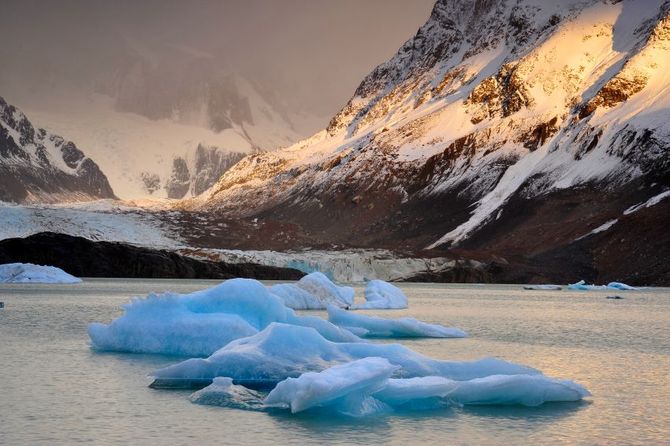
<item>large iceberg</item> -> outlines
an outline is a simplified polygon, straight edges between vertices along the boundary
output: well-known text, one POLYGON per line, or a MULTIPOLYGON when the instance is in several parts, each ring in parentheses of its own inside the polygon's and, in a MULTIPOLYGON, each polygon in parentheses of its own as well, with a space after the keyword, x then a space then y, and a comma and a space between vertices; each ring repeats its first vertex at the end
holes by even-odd
POLYGON ((269 287, 270 292, 279 298, 287 307, 298 310, 311 310, 326 309, 328 305, 335 305, 342 308, 349 308, 353 306, 355 292, 353 288, 345 286, 339 286, 335 284, 325 275, 319 272, 313 272, 303 277, 297 282, 293 284, 279 284, 269 287))
POLYGON ((271 386, 289 377, 297 377, 306 372, 318 372, 334 365, 341 364, 368 357, 386 358, 390 363, 401 367, 395 372, 396 377, 441 376, 456 380, 466 380, 494 375, 538 374, 536 369, 492 358, 468 362, 447 361, 428 358, 400 344, 380 344, 357 342, 331 342, 313 328, 279 323, 272 323, 258 334, 231 342, 206 359, 194 358, 157 370, 152 374, 156 381, 155 386, 179 387, 181 383, 190 387, 194 382, 207 383, 217 377, 229 377, 240 383, 260 383, 264 386, 271 386))
POLYGON ((389 319, 359 314, 337 308, 329 305, 328 309, 329 321, 334 324, 362 336, 373 337, 423 337, 446 338, 458 338, 467 337, 466 333, 457 328, 445 327, 441 325, 426 323, 413 318, 407 317, 395 319, 389 319))
POLYGON ((27 263, 12 263, 0 265, 0 283, 36 283, 65 284, 80 283, 81 279, 75 277, 56 267, 38 265, 27 263))
POLYGON ((380 280, 370 280, 367 284, 365 290, 365 295, 366 303, 357 307, 358 308, 369 309, 398 309, 407 308, 408 304, 407 296, 396 286, 387 282, 380 280))
POLYGON ((368 357, 328 368, 320 372, 307 372, 296 378, 288 378, 277 385, 261 403, 260 394, 239 386, 235 386, 230 378, 216 378, 210 386, 194 394, 192 398, 197 403, 251 409, 276 407, 289 409, 294 413, 316 408, 350 416, 362 416, 397 410, 431 409, 451 405, 513 405, 536 406, 548 402, 578 401, 591 394, 585 388, 571 381, 550 378, 540 374, 528 375, 494 375, 462 381, 436 376, 409 378, 391 378, 400 369, 386 358, 368 357))
POLYGON ((212 288, 184 295, 173 293, 153 294, 141 299, 136 299, 123 306, 124 314, 108 325, 97 323, 90 324, 88 331, 94 350, 146 353, 157 353, 186 356, 208 356, 233 340, 253 335, 274 322, 312 327, 328 340, 335 341, 357 342, 361 339, 321 318, 310 316, 297 316, 294 311, 286 307, 259 282, 251 279, 232 279, 212 288))

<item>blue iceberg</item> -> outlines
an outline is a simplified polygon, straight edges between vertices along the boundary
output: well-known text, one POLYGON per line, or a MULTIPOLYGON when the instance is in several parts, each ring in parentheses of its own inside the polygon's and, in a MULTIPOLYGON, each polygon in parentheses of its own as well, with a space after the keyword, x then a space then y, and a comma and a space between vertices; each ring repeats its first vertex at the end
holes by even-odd
POLYGON ((367 284, 365 290, 365 295, 366 303, 357 307, 364 309, 402 309, 408 307, 408 301, 406 296, 399 288, 392 284, 381 280, 370 280, 367 284))
POLYGON ((326 309, 328 305, 334 305, 343 308, 351 308, 354 304, 354 297, 355 293, 353 288, 345 286, 339 286, 332 282, 327 276, 320 272, 313 272, 303 277, 297 282, 293 284, 279 284, 269 287, 270 292, 279 298, 287 307, 298 310, 313 310, 326 309))
POLYGON ((355 333, 360 336, 375 337, 389 337, 393 338, 412 337, 457 338, 462 338, 467 336, 465 332, 457 328, 445 327, 441 325, 425 323, 416 319, 407 317, 395 319, 389 319, 359 314, 337 308, 329 305, 328 309, 329 321, 334 324, 355 333))
POLYGON ((396 377, 441 376, 456 380, 466 380, 494 375, 538 374, 536 369, 492 358, 466 362, 435 360, 422 355, 400 344, 379 344, 359 342, 331 342, 313 328, 279 323, 272 323, 262 331, 252 336, 233 341, 207 358, 193 358, 155 371, 152 375, 160 383, 170 383, 170 387, 178 387, 180 382, 190 385, 194 382, 206 383, 217 377, 228 377, 237 382, 260 382, 265 386, 272 386, 289 377, 297 377, 307 372, 320 372, 332 366, 368 357, 380 357, 399 367, 395 373, 396 377))
POLYGON ((97 323, 90 324, 88 330, 92 346, 95 350, 146 353, 155 353, 184 356, 208 356, 233 340, 254 335, 274 322, 312 327, 327 339, 334 341, 356 342, 360 340, 357 336, 320 318, 298 316, 259 282, 251 279, 232 279, 212 288, 184 295, 173 293, 151 294, 145 298, 138 298, 123 306, 124 314, 108 325, 97 323))

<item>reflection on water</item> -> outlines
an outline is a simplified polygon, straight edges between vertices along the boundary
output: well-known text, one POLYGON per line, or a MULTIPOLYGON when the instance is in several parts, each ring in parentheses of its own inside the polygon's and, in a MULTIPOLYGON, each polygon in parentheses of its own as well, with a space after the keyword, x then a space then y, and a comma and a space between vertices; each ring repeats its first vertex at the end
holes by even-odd
POLYGON ((285 411, 254 412, 190 404, 188 391, 160 391, 147 388, 149 372, 182 359, 173 357, 91 352, 85 328, 90 321, 108 322, 120 314, 119 306, 132 296, 165 290, 187 292, 213 285, 206 281, 140 280, 91 280, 79 285, 0 285, 0 294, 7 307, 0 311, 0 444, 68 443, 91 441, 110 443, 195 443, 262 444, 295 442, 300 444, 443 443, 495 444, 504 443, 664 443, 670 436, 670 416, 667 410, 670 388, 667 372, 670 368, 670 291, 662 289, 623 293, 625 300, 607 300, 603 292, 523 291, 520 287, 410 284, 402 285, 410 299, 410 310, 366 312, 395 317, 409 315, 430 322, 457 326, 469 332, 468 339, 402 340, 409 347, 435 358, 461 360, 495 356, 536 367, 551 376, 570 378, 586 386, 595 395, 588 402, 551 404, 535 408, 515 407, 455 407, 419 412, 397 412, 373 418, 357 419, 312 413, 293 415, 285 411))

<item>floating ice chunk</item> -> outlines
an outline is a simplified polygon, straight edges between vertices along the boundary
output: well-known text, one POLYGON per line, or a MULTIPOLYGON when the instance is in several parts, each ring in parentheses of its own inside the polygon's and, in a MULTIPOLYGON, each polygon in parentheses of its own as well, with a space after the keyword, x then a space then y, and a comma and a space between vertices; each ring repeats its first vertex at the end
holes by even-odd
POLYGON ((610 282, 607 286, 608 288, 612 289, 623 290, 621 291, 630 290, 638 290, 638 288, 619 282, 610 282))
POLYGON ((516 375, 504 376, 499 375, 485 377, 459 383, 455 390, 446 395, 448 400, 467 405, 505 405, 516 404, 528 406, 537 406, 547 402, 561 402, 578 401, 591 394, 582 386, 571 381, 554 379, 541 375, 516 375))
POLYGON ((586 291, 599 290, 607 290, 608 288, 607 286, 603 285, 590 285, 586 284, 584 280, 580 280, 579 282, 572 284, 568 285, 567 289, 574 290, 586 291))
POLYGON ((229 407, 248 410, 259 410, 264 407, 261 394, 244 386, 233 384, 233 379, 226 377, 220 377, 213 380, 212 384, 192 394, 190 398, 192 402, 197 404, 229 407))
POLYGON ((365 295, 366 303, 357 308, 372 309, 396 309, 407 308, 408 304, 407 298, 403 292, 397 287, 387 282, 380 280, 372 280, 367 283, 365 290, 365 295))
POLYGON ((348 413, 351 407, 356 415, 363 412, 360 407, 364 399, 375 391, 379 390, 399 367, 391 364, 387 359, 375 357, 370 357, 329 368, 319 373, 313 372, 304 373, 297 378, 289 378, 279 383, 270 393, 263 402, 268 406, 289 408, 293 414, 314 407, 320 407, 332 405, 338 406, 340 412, 348 413))
POLYGON ((541 375, 495 375, 464 381, 460 381, 438 376, 419 377, 406 379, 392 379, 391 376, 399 369, 385 358, 369 357, 328 368, 320 373, 308 372, 297 378, 289 378, 279 383, 264 400, 265 406, 288 408, 294 413, 317 407, 352 416, 368 415, 396 408, 406 410, 426 409, 449 405, 515 405, 536 406, 548 402, 578 401, 591 394, 585 388, 571 381, 554 379, 541 375))
POLYGON ((494 375, 466 381, 456 381, 441 377, 423 377, 407 379, 390 379, 385 387, 372 396, 392 406, 404 405, 429 400, 440 400, 461 405, 514 405, 537 406, 547 402, 561 402, 578 401, 591 394, 585 388, 578 384, 568 380, 561 380, 547 377, 543 375, 494 375))
POLYGON ((65 284, 78 283, 82 282, 82 280, 69 274, 58 267, 37 265, 28 263, 11 263, 0 265, 0 283, 47 283, 56 284, 60 283, 65 284))
POLYGON ((259 282, 251 279, 232 279, 212 288, 184 295, 174 293, 152 294, 143 299, 136 299, 123 306, 125 313, 108 325, 97 323, 91 324, 88 329, 92 345, 95 350, 167 354, 189 356, 207 356, 233 340, 253 335, 273 322, 278 322, 313 327, 326 338, 335 341, 357 342, 361 340, 351 333, 319 318, 297 316, 294 311, 286 307, 259 282))
POLYGON ((330 304, 345 308, 353 306, 355 293, 353 288, 345 286, 339 286, 335 284, 322 273, 318 272, 314 272, 305 276, 294 284, 281 284, 270 286, 270 292, 282 300, 287 307, 295 309, 324 309, 330 304))
POLYGON ((331 366, 369 357, 386 358, 390 363, 401 366, 396 375, 404 377, 427 376, 442 376, 457 380, 465 380, 497 374, 532 374, 539 373, 535 369, 491 358, 468 362, 434 360, 417 353, 406 347, 398 344, 353 343, 349 342, 337 343, 329 341, 312 328, 276 323, 272 323, 260 333, 231 342, 206 359, 195 358, 155 371, 152 375, 160 382, 170 382, 172 386, 178 386, 180 381, 186 383, 196 380, 207 381, 220 376, 230 377, 237 381, 256 381, 275 384, 289 377, 297 377, 306 372, 321 371, 331 366))
POLYGON ((523 289, 528 290, 561 290, 563 286, 550 284, 545 284, 543 285, 527 285, 523 286, 523 289))
POLYGON ((568 289, 575 290, 591 291, 596 290, 618 290, 622 291, 629 290, 638 290, 638 288, 619 282, 611 282, 606 285, 590 285, 586 284, 584 280, 580 280, 580 281, 574 284, 568 285, 568 289))
POLYGON ((459 338, 466 337, 466 333, 457 328, 446 327, 439 325, 426 323, 413 318, 408 317, 395 319, 389 319, 359 314, 337 308, 329 305, 328 309, 329 321, 336 325, 340 326, 354 332, 358 329, 362 329, 366 330, 365 336, 372 337, 424 337, 447 338, 459 338))

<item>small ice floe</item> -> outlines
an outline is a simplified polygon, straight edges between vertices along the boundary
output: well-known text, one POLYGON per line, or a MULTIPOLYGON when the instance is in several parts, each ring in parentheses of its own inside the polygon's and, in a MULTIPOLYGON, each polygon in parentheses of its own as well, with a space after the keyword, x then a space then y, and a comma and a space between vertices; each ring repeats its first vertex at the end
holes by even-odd
POLYGON ((407 317, 395 319, 390 319, 359 314, 337 308, 329 305, 328 309, 329 321, 336 325, 346 329, 360 336, 397 338, 410 337, 455 338, 462 338, 467 336, 465 332, 457 328, 445 327, 441 325, 425 323, 416 319, 407 317))
POLYGON ((558 285, 548 284, 543 284, 539 285, 527 285, 523 286, 524 291, 525 290, 562 290, 562 286, 558 285))
POLYGON ((363 309, 401 309, 409 307, 407 298, 401 289, 390 283, 380 280, 370 280, 367 284, 365 290, 365 304, 355 307, 363 309))
POLYGON ((269 291, 276 296, 288 307, 297 310, 311 310, 326 309, 328 305, 335 305, 342 308, 349 308, 353 306, 355 293, 353 288, 346 286, 339 286, 334 283, 325 275, 319 272, 314 272, 305 276, 297 282, 293 284, 279 284, 269 287, 269 291))
POLYGON ((493 375, 538 374, 536 369, 493 358, 487 358, 476 361, 448 361, 431 359, 399 344, 382 344, 359 342, 331 342, 313 328, 281 323, 272 323, 255 335, 232 341, 207 358, 193 358, 155 371, 152 375, 158 383, 165 382, 176 388, 181 381, 188 387, 193 380, 210 381, 217 377, 230 377, 236 382, 257 382, 272 385, 290 377, 297 377, 307 372, 319 372, 332 366, 368 357, 380 357, 399 367, 398 376, 406 377, 429 376, 441 376, 457 380, 466 380, 493 375))
POLYGON ((265 406, 284 408, 296 413, 311 409, 318 409, 349 416, 363 416, 398 410, 416 410, 436 408, 451 405, 512 405, 535 406, 550 402, 563 402, 578 401, 591 394, 584 387, 571 381, 550 378, 540 374, 530 375, 494 375, 462 381, 436 376, 409 378, 391 378, 400 368, 385 358, 369 357, 332 367, 320 372, 308 372, 296 378, 289 378, 279 383, 264 400, 265 406))
POLYGON ((92 346, 95 350, 146 353, 155 353, 186 356, 207 356, 234 340, 256 334, 274 322, 312 327, 326 339, 341 342, 361 342, 359 338, 350 332, 340 328, 321 318, 310 316, 298 316, 260 282, 250 279, 232 279, 212 288, 182 295, 177 293, 151 294, 144 298, 137 298, 123 306, 124 314, 107 325, 99 323, 90 324, 88 330, 92 346))
POLYGON ((0 283, 34 283, 57 284, 69 284, 82 282, 82 280, 69 274, 57 267, 49 266, 36 265, 28 263, 12 263, 0 265, 0 283))
POLYGON ((578 282, 573 284, 568 285, 568 289, 573 290, 587 291, 600 290, 618 290, 622 291, 633 290, 637 290, 640 288, 633 287, 624 283, 618 282, 611 282, 606 285, 591 285, 587 284, 583 279, 578 282))

